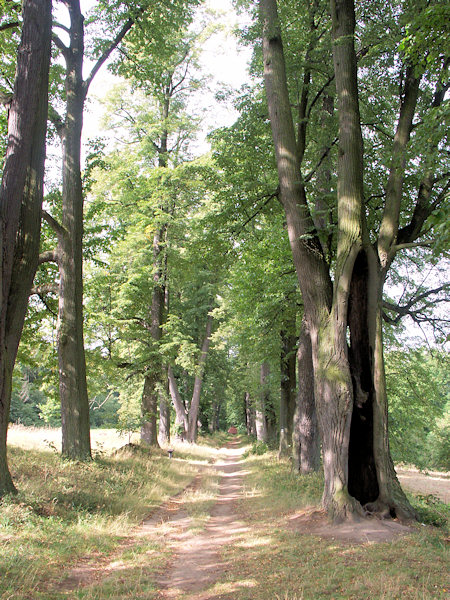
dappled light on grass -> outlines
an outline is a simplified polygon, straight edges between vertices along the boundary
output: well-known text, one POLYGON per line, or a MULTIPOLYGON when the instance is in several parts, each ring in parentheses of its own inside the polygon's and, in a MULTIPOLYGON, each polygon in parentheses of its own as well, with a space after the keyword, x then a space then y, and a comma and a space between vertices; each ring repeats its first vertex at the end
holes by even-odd
MULTIPOLYGON (((35 590, 58 577, 79 559, 86 556, 95 563, 102 556, 114 550, 129 534, 133 528, 164 500, 184 487, 194 476, 196 469, 185 462, 175 463, 162 456, 145 453, 119 455, 86 463, 62 460, 53 452, 21 449, 12 447, 10 453, 11 470, 20 490, 18 496, 4 498, 1 503, 0 516, 0 570, 3 575, 0 580, 0 597, 13 597, 17 600, 38 596, 35 590)), ((43 595, 46 600, 52 596, 43 595)))
POLYGON ((251 471, 245 480, 245 493, 238 505, 239 512, 248 525, 247 531, 242 533, 233 545, 225 547, 221 555, 227 566, 226 578, 235 591, 224 597, 228 600, 315 600, 319 598, 328 598, 352 600, 362 598, 422 600, 426 598, 445 598, 446 555, 441 535, 419 526, 418 532, 388 543, 353 544, 311 535, 302 535, 287 528, 288 519, 300 513, 319 512, 323 480, 321 474, 299 475, 293 472, 288 462, 278 462, 272 452, 261 456, 249 457, 244 466, 251 471), (250 590, 238 586, 238 582, 253 579, 257 584, 250 590))
POLYGON ((256 537, 250 540, 244 540, 237 543, 236 545, 242 548, 250 548, 258 546, 266 546, 271 544, 274 542, 273 538, 269 537, 263 538, 265 537, 256 537))

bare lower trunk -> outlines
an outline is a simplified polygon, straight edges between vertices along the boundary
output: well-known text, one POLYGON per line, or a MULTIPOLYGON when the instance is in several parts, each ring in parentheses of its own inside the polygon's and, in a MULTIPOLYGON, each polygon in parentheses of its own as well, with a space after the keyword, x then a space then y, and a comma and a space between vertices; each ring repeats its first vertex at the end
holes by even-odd
POLYGON ((276 0, 260 0, 263 34, 264 73, 269 112, 275 148, 282 203, 285 209, 288 233, 302 296, 311 339, 315 380, 315 394, 323 443, 325 481, 323 503, 332 519, 339 520, 361 510, 359 505, 348 493, 348 448, 353 399, 346 344, 347 304, 352 268, 361 243, 362 202, 363 198, 362 173, 362 139, 359 121, 358 98, 356 82, 356 60, 353 43, 355 21, 351 1, 339 2, 339 11, 332 0, 335 71, 339 105, 340 141, 339 152, 338 207, 339 231, 337 264, 332 298, 330 275, 308 206, 293 126, 276 0))
POLYGON ((268 408, 266 405, 268 398, 267 389, 268 363, 262 363, 260 369, 260 390, 258 402, 255 408, 256 434, 258 440, 267 443, 269 439, 268 425, 267 420, 267 412, 268 408))
POLYGON ((250 392, 245 392, 244 398, 244 402, 246 419, 246 428, 248 436, 256 436, 256 420, 255 409, 250 396, 250 392))
POLYGON ((379 512, 405 520, 417 519, 417 515, 404 493, 401 487, 396 474, 390 452, 389 444, 386 381, 384 366, 382 331, 382 322, 381 309, 378 309, 376 317, 376 334, 374 358, 374 383, 375 387, 374 420, 374 455, 378 479, 379 495, 373 509, 379 512))
POLYGON ((296 340, 295 336, 282 332, 281 335, 281 355, 280 374, 281 378, 280 385, 280 412, 279 423, 280 429, 279 452, 279 458, 290 454, 292 445, 293 419, 296 401, 295 400, 296 376, 295 372, 296 354, 295 350, 296 340))
POLYGON ((297 402, 294 420, 293 449, 293 459, 295 469, 302 473, 310 473, 318 470, 320 466, 320 452, 319 433, 314 394, 314 381, 311 340, 304 322, 300 334, 297 358, 298 362, 298 387, 297 402))
POLYGON ((2 249, 0 269, 0 496, 16 491, 8 468, 6 442, 11 398, 12 374, 22 330, 29 296, 38 260, 45 151, 45 146, 51 30, 51 1, 23 0, 23 22, 21 40, 18 51, 15 87, 8 120, 8 143, 0 193, 0 244, 2 249))
POLYGON ((160 445, 167 445, 170 441, 170 406, 168 402, 168 384, 164 396, 160 398, 159 415, 159 421, 158 440, 160 445))
POLYGON ((185 439, 188 428, 188 416, 184 405, 178 390, 178 387, 174 376, 172 367, 168 366, 169 391, 175 411, 176 416, 175 419, 175 424, 178 438, 185 439))
POLYGON ((141 404, 142 418, 143 422, 141 428, 141 442, 149 446, 158 446, 157 422, 158 397, 155 393, 155 386, 160 380, 159 374, 154 372, 145 376, 141 404))
POLYGON ((82 76, 84 47, 84 19, 79 9, 79 4, 75 1, 70 7, 71 29, 71 48, 66 54, 66 88, 67 100, 65 121, 61 133, 63 148, 62 230, 58 237, 58 246, 57 250, 60 276, 57 336, 62 426, 62 454, 70 458, 84 460, 91 458, 89 412, 83 332, 83 286, 82 263, 83 223, 83 196, 80 165, 81 141, 85 95, 82 76))
POLYGON ((187 440, 192 443, 196 441, 198 430, 198 421, 200 398, 204 372, 207 357, 209 349, 211 332, 212 332, 213 318, 209 313, 207 319, 206 333, 203 341, 200 358, 198 366, 198 373, 195 378, 194 382, 194 386, 191 403, 189 411, 188 422, 187 440))
POLYGON ((165 226, 155 232, 153 239, 153 290, 150 311, 150 330, 153 351, 145 378, 141 406, 142 415, 141 442, 151 446, 158 446, 158 438, 156 426, 157 408, 162 398, 163 370, 159 348, 159 343, 161 339, 164 314, 165 298, 165 278, 164 274, 165 264, 162 246, 165 230, 165 226))
POLYGON ((220 400, 214 400, 211 407, 211 414, 208 426, 210 433, 213 433, 219 430, 219 426, 221 411, 221 404, 220 400))

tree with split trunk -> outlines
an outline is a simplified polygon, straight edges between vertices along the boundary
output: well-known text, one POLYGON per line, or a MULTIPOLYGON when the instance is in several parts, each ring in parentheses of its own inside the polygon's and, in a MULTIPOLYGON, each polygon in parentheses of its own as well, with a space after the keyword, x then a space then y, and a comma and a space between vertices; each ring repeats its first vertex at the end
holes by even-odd
MULTIPOLYGON (((280 199, 284 208, 293 258, 303 298, 306 325, 311 341, 314 377, 314 392, 322 440, 325 481, 323 503, 330 516, 337 520, 374 511, 402 518, 414 518, 414 513, 399 485, 390 456, 387 426, 387 402, 384 371, 382 332, 383 289, 389 268, 398 251, 416 244, 418 239, 426 234, 425 223, 442 202, 447 187, 440 177, 440 162, 437 158, 431 167, 417 169, 418 194, 415 204, 411 205, 405 187, 405 173, 411 149, 409 143, 415 117, 441 106, 445 93, 443 74, 448 67, 446 59, 440 56, 441 73, 430 75, 419 104, 421 67, 402 57, 400 107, 391 143, 389 172, 386 182, 381 215, 366 214, 365 174, 357 68, 357 60, 365 55, 367 50, 356 51, 354 40, 356 20, 352 0, 331 0, 332 38, 334 71, 328 84, 335 79, 339 131, 337 169, 337 249, 332 274, 320 222, 308 199, 308 183, 314 176, 314 171, 305 177, 304 162, 310 110, 322 94, 311 97, 311 73, 306 70, 301 94, 299 128, 295 134, 281 33, 276 0, 260 0, 260 14, 263 33, 264 78, 280 187, 280 199)), ((317 32, 320 19, 319 2, 308 4, 311 33, 317 32)), ((435 137, 437 150, 442 134, 435 137)))
POLYGON ((200 402, 203 381, 210 344, 214 320, 209 310, 206 322, 206 329, 201 347, 200 354, 195 370, 194 384, 191 398, 188 410, 186 407, 179 392, 178 385, 171 366, 169 368, 169 387, 173 405, 175 409, 176 417, 175 423, 179 431, 179 437, 193 443, 196 441, 198 433, 198 426, 200 402))
POLYGON ((28 298, 38 262, 45 153, 45 146, 48 100, 48 79, 51 38, 51 0, 24 0, 22 10, 23 20, 20 44, 18 50, 14 92, 9 110, 8 129, 8 143, 0 193, 0 231, 2 254, 0 295, 0 496, 15 490, 8 467, 6 442, 11 398, 12 374, 28 303, 28 298))

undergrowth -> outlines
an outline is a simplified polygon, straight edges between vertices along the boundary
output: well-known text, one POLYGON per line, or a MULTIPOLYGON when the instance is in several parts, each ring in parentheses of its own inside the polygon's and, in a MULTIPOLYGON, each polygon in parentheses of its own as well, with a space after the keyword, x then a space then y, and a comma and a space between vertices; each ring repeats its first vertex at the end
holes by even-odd
POLYGON ((88 463, 62 460, 54 452, 13 448, 9 449, 9 460, 13 478, 19 491, 18 495, 3 497, 0 507, 0 599, 47 598, 51 596, 39 595, 41 585, 75 563, 78 558, 94 554, 99 555, 111 552, 132 529, 166 499, 185 487, 198 471, 194 466, 184 460, 169 460, 164 452, 122 452, 113 457, 101 456, 88 463))

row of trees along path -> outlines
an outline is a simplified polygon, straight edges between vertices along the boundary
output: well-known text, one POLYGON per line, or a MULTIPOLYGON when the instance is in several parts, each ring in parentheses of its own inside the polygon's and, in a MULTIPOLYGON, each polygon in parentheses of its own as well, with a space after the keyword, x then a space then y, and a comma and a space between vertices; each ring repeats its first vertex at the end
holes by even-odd
MULTIPOLYGON (((245 460, 241 459, 245 449, 238 437, 220 450, 220 456, 213 465, 219 476, 218 490, 205 525, 200 531, 192 528, 192 522, 186 502, 193 502, 190 494, 203 491, 203 473, 202 469, 185 490, 165 503, 143 522, 141 526, 119 546, 112 556, 96 560, 89 556, 81 560, 78 565, 62 574, 59 579, 48 583, 46 589, 54 589, 68 594, 80 588, 96 587, 126 568, 120 558, 122 554, 131 550, 135 544, 141 544, 144 538, 150 540, 163 540, 172 557, 162 573, 149 575, 160 599, 166 599, 183 597, 199 600, 206 600, 217 598, 216 584, 224 581, 228 572, 234 573, 226 558, 227 549, 245 540, 251 529, 240 514, 246 513, 245 479, 246 475, 245 460)), ((386 542, 415 530, 396 522, 376 519, 332 525, 327 519, 324 511, 313 510, 313 519, 309 518, 312 509, 308 508, 274 521, 264 525, 264 536, 270 536, 272 529, 283 527, 295 534, 316 535, 345 543, 362 544, 369 542, 386 542)), ((223 598, 232 598, 233 592, 224 593, 223 598)))
MULTIPOLYGON (((281 394, 280 424, 282 431, 280 452, 285 452, 292 437, 297 463, 305 472, 319 467, 317 423, 321 438, 325 479, 323 506, 335 521, 374 512, 407 519, 416 517, 398 482, 390 454, 383 349, 383 291, 387 276, 398 251, 415 246, 427 230, 427 220, 441 204, 449 187, 431 159, 421 171, 414 206, 402 214, 408 163, 422 163, 419 155, 410 161, 410 138, 427 99, 430 110, 438 110, 446 99, 448 60, 438 56, 436 71, 427 76, 425 67, 412 54, 403 54, 398 116, 388 158, 384 157, 387 175, 376 218, 366 210, 366 163, 370 162, 363 144, 360 95, 363 87, 356 66, 369 50, 355 47, 356 21, 354 0, 318 0, 303 7, 308 39, 295 117, 293 112, 282 26, 276 0, 259 0, 258 39, 262 38, 264 86, 276 163, 277 188, 266 198, 281 200, 302 304, 303 317, 298 356, 302 383, 296 412, 292 401, 292 335, 283 330, 283 379, 288 382, 281 394), (322 99, 320 119, 327 138, 324 148, 312 143, 310 119, 322 99), (324 206, 323 197, 331 195, 331 176, 337 180, 337 206, 324 206), (324 85, 323 74, 310 67, 319 58, 324 65, 334 64, 324 85), (318 153, 315 168, 306 176, 305 169, 315 162, 307 155, 311 144, 318 153), (315 178, 325 193, 316 198, 307 185, 315 178), (325 125, 334 110, 336 96, 337 134, 325 125), (331 159, 333 147, 337 146, 337 169, 331 159), (337 244, 330 243, 330 230, 336 231, 337 244), (337 208, 337 226, 331 222, 337 208), (322 17, 330 12, 331 22, 322 17), (314 86, 320 90, 312 97, 314 86)), ((0 319, 0 495, 14 490, 6 459, 6 439, 11 393, 11 378, 37 263, 56 262, 58 269, 58 357, 64 456, 90 460, 89 415, 83 333, 83 279, 82 275, 83 197, 80 154, 84 106, 91 82, 111 54, 127 38, 132 48, 156 40, 162 45, 169 30, 181 33, 190 21, 195 1, 177 0, 168 11, 165 3, 121 3, 117 14, 100 3, 97 14, 112 35, 93 42, 95 61, 91 72, 83 79, 84 21, 79 0, 66 0, 70 25, 53 24, 68 36, 68 44, 50 30, 51 8, 50 0, 24 0, 22 36, 18 52, 16 82, 9 116, 7 152, 1 191, 2 261, 0 319), (48 212, 42 212, 43 170, 47 113, 61 141, 63 158, 60 221, 48 212), (48 100, 48 74, 51 37, 64 62, 63 90, 56 104, 65 106, 62 116, 48 100), (57 247, 38 255, 41 215, 56 234, 57 247)), ((162 201, 154 212, 165 213, 152 231, 150 289, 144 319, 135 318, 149 334, 150 358, 140 372, 143 378, 141 439, 146 445, 157 445, 157 410, 162 388, 174 406, 178 423, 189 442, 196 439, 202 380, 214 325, 216 282, 208 281, 208 299, 189 411, 183 406, 169 359, 159 352, 161 339, 167 326, 167 257, 169 221, 179 208, 174 202, 169 208, 162 201)), ((179 50, 175 65, 158 70, 160 96, 158 102, 162 125, 151 146, 157 153, 157 172, 168 172, 171 159, 169 118, 175 95, 185 81, 191 63, 190 44, 178 38, 167 47, 179 50)), ((266 432, 277 423, 272 404, 255 411, 257 429, 266 432)), ((168 440, 168 402, 159 402, 161 439, 168 440)), ((261 366, 261 386, 267 389, 269 373, 265 360, 261 366)), ((215 266, 232 251, 229 246, 222 255, 210 251, 215 266)), ((153 64, 139 63, 151 83, 153 64)), ((432 142, 431 155, 440 148, 440 139, 432 142)), ((378 197, 379 181, 371 197, 378 197)))

